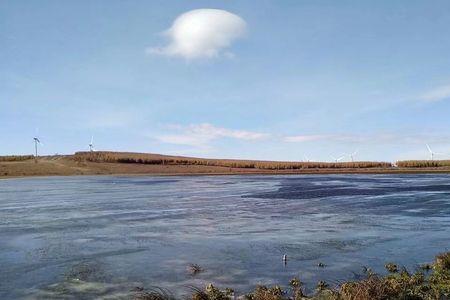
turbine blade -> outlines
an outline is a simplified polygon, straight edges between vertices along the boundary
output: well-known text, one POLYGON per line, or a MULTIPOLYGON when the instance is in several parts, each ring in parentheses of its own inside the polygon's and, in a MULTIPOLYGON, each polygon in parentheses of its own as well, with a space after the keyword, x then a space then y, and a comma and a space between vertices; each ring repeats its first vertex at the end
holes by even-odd
POLYGON ((428 150, 432 155, 433 153, 433 152, 428 144, 426 144, 426 146, 428 150))

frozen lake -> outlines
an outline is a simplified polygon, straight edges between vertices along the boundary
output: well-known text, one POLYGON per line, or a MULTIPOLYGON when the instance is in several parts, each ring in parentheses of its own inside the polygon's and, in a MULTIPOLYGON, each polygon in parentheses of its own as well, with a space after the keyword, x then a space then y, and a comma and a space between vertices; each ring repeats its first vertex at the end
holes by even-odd
POLYGON ((420 263, 431 261, 436 253, 450 249, 450 175, 307 175, 302 176, 233 176, 137 177, 115 176, 31 178, 0 180, 0 299, 68 297, 87 298, 108 295, 127 298, 134 287, 163 287, 177 293, 189 293, 189 286, 203 286, 210 281, 220 287, 231 287, 241 293, 249 291, 258 283, 287 285, 291 277, 298 276, 310 291, 319 279, 334 284, 361 276, 363 265, 382 273, 384 262, 393 261, 413 269, 420 263), (186 270, 191 262, 199 265, 206 270, 194 276, 186 270), (281 261, 284 253, 289 257, 286 265, 281 261), (325 269, 317 267, 318 262, 326 263, 325 269))

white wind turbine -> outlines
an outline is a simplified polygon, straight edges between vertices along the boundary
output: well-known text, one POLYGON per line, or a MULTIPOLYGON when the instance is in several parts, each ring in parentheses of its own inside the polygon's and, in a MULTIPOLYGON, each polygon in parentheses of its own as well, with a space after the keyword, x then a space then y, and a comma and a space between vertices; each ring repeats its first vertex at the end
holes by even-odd
POLYGON ((441 155, 444 153, 438 153, 433 151, 427 143, 426 146, 430 154, 431 160, 434 160, 434 156, 437 155, 441 155))
POLYGON ((33 136, 33 140, 35 145, 35 160, 37 163, 38 155, 38 145, 42 146, 43 145, 38 137, 38 129, 36 129, 36 134, 34 138, 33 136))
POLYGON ((354 158, 355 156, 359 151, 359 149, 358 149, 353 152, 354 153, 349 154, 350 158, 351 158, 351 162, 354 162, 354 158))
POLYGON ((342 160, 345 156, 342 156, 337 158, 333 156, 331 156, 335 163, 337 163, 342 160))
POLYGON ((91 136, 91 139, 89 144, 89 148, 90 152, 96 151, 94 149, 93 140, 93 136, 91 136))

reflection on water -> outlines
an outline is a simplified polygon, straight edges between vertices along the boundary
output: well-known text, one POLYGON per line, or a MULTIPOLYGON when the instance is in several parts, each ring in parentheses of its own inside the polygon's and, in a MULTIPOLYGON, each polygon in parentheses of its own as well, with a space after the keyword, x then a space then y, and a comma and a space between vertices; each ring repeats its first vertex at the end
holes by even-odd
POLYGON ((417 264, 431 260, 436 253, 448 249, 450 242, 450 175, 309 175, 305 176, 219 176, 197 177, 71 177, 0 180, 0 299, 64 297, 89 298, 106 295, 127 298, 136 288, 158 286, 180 293, 189 293, 189 286, 202 286, 211 281, 222 287, 233 287, 239 292, 246 292, 259 283, 285 285, 293 277, 298 275, 310 290, 319 279, 335 283, 360 276, 365 264, 382 273, 382 265, 389 259, 414 269, 417 264), (186 269, 192 262, 205 270, 194 275, 186 269), (281 261, 284 253, 289 257, 286 265, 281 261), (316 267, 319 261, 325 263, 325 268, 316 267))

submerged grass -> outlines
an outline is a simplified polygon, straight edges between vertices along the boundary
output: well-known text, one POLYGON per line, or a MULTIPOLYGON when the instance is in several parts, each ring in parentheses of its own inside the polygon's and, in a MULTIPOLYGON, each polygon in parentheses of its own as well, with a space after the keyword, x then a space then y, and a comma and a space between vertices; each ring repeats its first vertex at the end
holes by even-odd
POLYGON ((146 290, 139 288, 136 292, 136 293, 134 297, 135 300, 176 300, 176 298, 168 290, 156 287, 154 287, 146 290))
POLYGON ((204 271, 204 269, 200 266, 197 264, 189 264, 187 268, 188 271, 191 275, 195 275, 204 271))
MULTIPOLYGON (((396 264, 391 263, 385 264, 390 273, 384 276, 377 275, 369 271, 364 279, 346 282, 337 287, 331 288, 325 281, 319 281, 315 292, 309 296, 305 294, 302 283, 299 278, 294 278, 289 282, 289 286, 285 289, 278 285, 272 286, 259 285, 250 293, 236 297, 232 289, 220 289, 209 283, 204 289, 192 288, 191 300, 227 300, 231 299, 254 300, 377 300, 401 299, 406 300, 439 300, 450 299, 450 252, 438 254, 433 263, 427 264, 428 268, 419 268, 414 274, 403 268, 399 270, 396 264)), ((167 300, 174 300, 171 293, 158 291, 140 293, 136 299, 167 300)))

